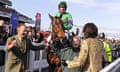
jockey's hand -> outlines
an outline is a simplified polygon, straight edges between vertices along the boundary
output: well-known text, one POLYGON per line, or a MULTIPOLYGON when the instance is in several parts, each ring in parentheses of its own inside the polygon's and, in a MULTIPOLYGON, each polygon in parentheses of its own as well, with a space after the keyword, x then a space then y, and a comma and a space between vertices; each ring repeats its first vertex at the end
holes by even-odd
POLYGON ((13 42, 9 42, 8 40, 7 45, 8 49, 10 49, 16 45, 16 40, 11 41, 13 42))

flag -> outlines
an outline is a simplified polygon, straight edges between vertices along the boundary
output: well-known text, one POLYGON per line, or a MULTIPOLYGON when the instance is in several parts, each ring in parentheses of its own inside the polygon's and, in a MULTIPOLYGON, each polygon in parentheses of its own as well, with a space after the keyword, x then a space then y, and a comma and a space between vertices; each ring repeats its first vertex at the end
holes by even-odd
POLYGON ((41 14, 40 13, 36 13, 36 17, 35 28, 36 32, 39 31, 40 31, 41 27, 41 14))
POLYGON ((12 13, 11 16, 10 20, 11 28, 11 35, 17 34, 15 33, 17 32, 16 29, 19 22, 18 19, 18 14, 16 13, 12 13))

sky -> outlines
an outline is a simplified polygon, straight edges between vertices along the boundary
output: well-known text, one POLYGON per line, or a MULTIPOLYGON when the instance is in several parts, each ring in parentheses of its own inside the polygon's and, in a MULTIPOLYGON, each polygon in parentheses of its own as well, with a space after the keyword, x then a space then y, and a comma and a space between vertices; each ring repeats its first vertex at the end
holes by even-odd
MULTIPOLYGON (((68 12, 72 14, 73 19, 75 27, 79 27, 80 25, 80 27, 89 22, 92 22, 96 24, 101 31, 107 30, 105 31, 116 33, 120 33, 119 30, 120 32, 120 0, 63 0, 66 1, 68 6, 67 11, 68 12)), ((50 20, 48 14, 49 12, 52 15, 58 11, 58 3, 62 0, 10 0, 13 4, 12 8, 13 8, 29 17, 32 17, 30 18, 35 19, 35 15, 37 12, 41 13, 42 17, 41 23, 41 27, 43 30, 48 28, 50 23, 50 20)))

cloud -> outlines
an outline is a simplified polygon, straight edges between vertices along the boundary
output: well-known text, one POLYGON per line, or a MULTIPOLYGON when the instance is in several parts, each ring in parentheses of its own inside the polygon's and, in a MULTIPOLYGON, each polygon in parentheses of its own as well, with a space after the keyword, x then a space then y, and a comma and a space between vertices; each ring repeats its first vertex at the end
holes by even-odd
POLYGON ((119 33, 120 29, 113 29, 103 28, 99 28, 99 32, 103 32, 108 33, 117 34, 118 33, 119 35, 120 31, 119 33))
POLYGON ((69 0, 70 2, 77 3, 85 5, 93 5, 94 7, 95 4, 95 0, 69 0))
POLYGON ((109 2, 105 3, 101 2, 97 2, 97 0, 69 0, 70 2, 80 4, 83 6, 88 7, 100 7, 112 10, 119 10, 120 12, 120 2, 109 2))
POLYGON ((101 7, 106 7, 104 8, 115 10, 119 10, 120 12, 120 2, 118 3, 102 3, 101 7))

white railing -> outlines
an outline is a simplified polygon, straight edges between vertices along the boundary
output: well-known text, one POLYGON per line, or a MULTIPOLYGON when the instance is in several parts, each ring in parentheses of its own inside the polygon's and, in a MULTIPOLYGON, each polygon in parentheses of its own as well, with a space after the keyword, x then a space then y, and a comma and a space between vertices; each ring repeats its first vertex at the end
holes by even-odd
MULTIPOLYGON (((39 72, 42 72, 42 69, 49 67, 48 66, 47 60, 46 59, 42 59, 44 55, 42 54, 46 51, 44 50, 40 50, 40 59, 36 61, 35 60, 35 51, 30 51, 29 62, 28 70, 25 72, 33 72, 35 70, 39 70, 39 72)), ((119 58, 113 62, 100 71, 101 72, 120 72, 120 58, 119 58)), ((4 66, 1 66, 0 68, 0 72, 4 72, 4 66)), ((4 46, 0 46, 0 50, 3 50, 4 48, 4 46)))
POLYGON ((113 62, 100 71, 101 72, 120 72, 120 58, 119 58, 113 62))
MULTIPOLYGON (((47 68, 49 66, 46 59, 42 59, 44 55, 42 54, 46 51, 44 50, 40 50, 40 59, 36 61, 35 60, 35 51, 30 51, 29 62, 28 70, 25 72, 33 72, 35 70, 39 70, 39 72, 42 72, 42 69, 47 68)), ((0 68, 0 72, 4 72, 4 66, 1 66, 0 68)), ((0 50, 3 50, 4 48, 4 46, 0 46, 0 50)))

